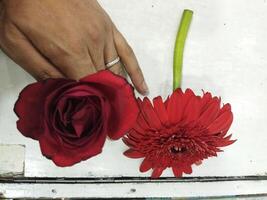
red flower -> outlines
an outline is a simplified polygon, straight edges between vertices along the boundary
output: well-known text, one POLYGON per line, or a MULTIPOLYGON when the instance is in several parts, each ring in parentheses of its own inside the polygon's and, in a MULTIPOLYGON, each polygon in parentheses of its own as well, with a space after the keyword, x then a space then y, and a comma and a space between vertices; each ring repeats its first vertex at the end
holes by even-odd
POLYGON ((133 91, 132 87, 128 84, 126 80, 107 71, 102 71, 86 77, 78 81, 63 79, 49 79, 44 81, 31 84, 22 90, 15 105, 14 110, 19 118, 17 122, 17 128, 24 136, 39 140, 41 150, 43 155, 53 160, 56 165, 61 166, 69 166, 86 159, 101 153, 107 135, 114 140, 121 138, 133 125, 136 120, 139 111, 133 91))
POLYGON ((221 152, 220 147, 226 146, 231 144, 235 141, 230 140, 231 135, 226 137, 227 132, 230 127, 233 120, 233 116, 230 104, 227 104, 220 108, 220 98, 216 97, 212 97, 210 93, 204 93, 203 97, 197 96, 188 88, 184 93, 179 88, 163 103, 161 96, 153 99, 154 108, 147 97, 142 101, 138 99, 139 105, 141 112, 134 127, 123 140, 131 148, 123 153, 128 157, 133 158, 145 158, 140 167, 140 172, 145 172, 152 168, 153 169, 152 178, 158 178, 166 168, 171 167, 176 177, 181 177, 183 173, 192 174, 192 165, 201 163, 202 160, 213 156, 217 156, 217 152, 221 152))

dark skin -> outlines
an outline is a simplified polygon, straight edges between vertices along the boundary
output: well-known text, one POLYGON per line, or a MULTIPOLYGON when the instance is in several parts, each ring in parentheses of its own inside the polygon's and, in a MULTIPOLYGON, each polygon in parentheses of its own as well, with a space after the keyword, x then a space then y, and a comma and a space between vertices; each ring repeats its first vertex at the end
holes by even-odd
POLYGON ((49 78, 58 78, 63 77, 77 80, 89 74, 95 73, 100 70, 106 69, 105 64, 120 56, 121 61, 109 69, 116 74, 123 75, 123 68, 128 73, 137 91, 144 95, 148 93, 148 89, 134 52, 123 36, 117 29, 107 14, 96 0, 0 0, 0 47, 7 55, 25 70, 38 80, 43 80, 49 78))

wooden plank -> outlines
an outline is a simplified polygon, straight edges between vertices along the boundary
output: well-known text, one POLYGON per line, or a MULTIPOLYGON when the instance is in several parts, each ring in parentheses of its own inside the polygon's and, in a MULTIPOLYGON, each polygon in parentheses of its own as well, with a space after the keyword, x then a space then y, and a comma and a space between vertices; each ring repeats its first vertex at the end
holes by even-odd
POLYGON ((25 151, 25 146, 23 145, 6 145, 0 144, 0 177, 11 177, 22 176, 24 173, 24 169, 25 151))
POLYGON ((169 197, 190 198, 194 197, 198 198, 203 197, 216 197, 220 196, 229 197, 239 195, 243 196, 252 195, 267 195, 267 183, 266 179, 261 181, 234 181, 212 182, 189 182, 155 183, 117 183, 95 184, 38 184, 40 183, 32 184, 6 184, 0 183, 0 192, 4 197, 9 198, 61 198, 65 197, 74 198, 126 198, 141 198, 156 197, 165 198, 169 197))

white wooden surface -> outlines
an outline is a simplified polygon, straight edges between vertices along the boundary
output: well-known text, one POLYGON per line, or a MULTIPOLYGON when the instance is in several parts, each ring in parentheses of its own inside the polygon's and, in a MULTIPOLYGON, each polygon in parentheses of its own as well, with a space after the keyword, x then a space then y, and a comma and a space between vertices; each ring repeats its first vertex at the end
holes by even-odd
MULTIPOLYGON (((202 89, 221 96, 224 102, 230 102, 233 108, 234 116, 234 123, 230 131, 238 141, 227 149, 217 157, 206 161, 200 166, 194 167, 192 176, 232 176, 267 175, 267 128, 266 124, 267 118, 267 67, 267 44, 266 40, 267 32, 267 4, 265 0, 204 0, 200 1, 188 0, 170 0, 166 1, 158 0, 101 0, 102 5, 108 12, 115 23, 131 44, 136 53, 151 91, 150 96, 162 95, 166 97, 171 91, 172 81, 172 62, 173 46, 178 25, 183 9, 187 8, 194 10, 194 16, 186 46, 184 60, 183 88, 190 87, 200 94, 202 89)), ((26 144, 25 171, 25 176, 32 177, 92 177, 149 176, 150 172, 142 174, 137 171, 141 160, 129 160, 121 154, 127 148, 121 141, 113 142, 107 141, 103 153, 97 157, 68 168, 58 168, 52 162, 41 156, 40 150, 37 142, 20 135, 15 126, 16 117, 12 110, 19 91, 27 84, 34 80, 24 72, 2 53, 0 53, 0 144, 26 144)), ((163 176, 172 176, 171 172, 167 170, 163 176)), ((256 184, 266 184, 266 182, 260 182, 256 184)), ((183 192, 178 188, 176 192, 183 192)))
POLYGON ((22 176, 24 175, 24 171, 25 151, 25 147, 22 145, 5 145, 1 144, 0 147, 0 177, 8 177, 12 176, 14 177, 18 176, 22 176))
MULTIPOLYGON (((75 198, 89 197, 96 198, 110 198, 127 197, 131 198, 150 197, 177 197, 181 198, 190 197, 204 197, 224 196, 247 195, 261 194, 266 193, 266 189, 267 181, 229 181, 223 182, 214 182, 210 183, 206 182, 202 183, 197 182, 193 183, 133 183, 99 184, 96 189, 95 185, 89 184, 51 184, 47 185, 41 184, 18 184, 6 185, 0 184, 0 191, 4 197, 17 198, 22 196, 26 198, 29 197, 36 198, 40 197, 53 198, 60 198, 64 197, 75 198)), ((254 200, 261 198, 254 197, 254 200)))

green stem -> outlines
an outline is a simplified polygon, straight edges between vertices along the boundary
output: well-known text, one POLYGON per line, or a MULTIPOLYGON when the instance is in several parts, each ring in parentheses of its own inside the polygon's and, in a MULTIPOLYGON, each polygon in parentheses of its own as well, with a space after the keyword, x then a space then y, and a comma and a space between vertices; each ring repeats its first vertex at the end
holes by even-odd
POLYGON ((175 46, 174 54, 173 69, 173 90, 174 90, 181 87, 182 70, 183 60, 183 55, 185 42, 188 32, 189 27, 192 19, 193 11, 189 10, 184 10, 180 24, 176 39, 175 46))

